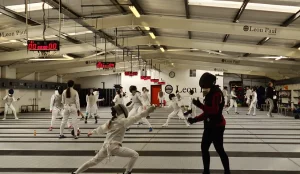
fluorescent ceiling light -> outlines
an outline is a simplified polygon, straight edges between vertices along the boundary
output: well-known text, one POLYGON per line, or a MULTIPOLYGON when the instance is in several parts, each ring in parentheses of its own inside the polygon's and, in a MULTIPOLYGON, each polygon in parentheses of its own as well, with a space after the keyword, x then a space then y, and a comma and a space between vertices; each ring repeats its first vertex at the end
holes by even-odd
POLYGON ((149 32, 149 36, 150 35, 152 39, 155 39, 156 37, 153 32, 149 32))
POLYGON ((162 52, 166 52, 165 51, 163 47, 160 47, 160 49, 162 52))
POLYGON ((63 54, 63 58, 64 58, 68 59, 73 60, 74 58, 65 54, 63 54))
MULTIPOLYGON (((40 3, 32 3, 28 4, 28 11, 33 11, 42 10, 43 2, 38 2, 40 3)), ((25 5, 23 4, 19 5, 15 5, 7 6, 4 7, 7 8, 16 12, 25 12, 25 5)), ((52 9, 53 7, 49 5, 46 2, 44 8, 47 9, 52 9)))
MULTIPOLYGON (((295 13, 299 11, 299 7, 295 6, 276 5, 271 4, 253 3, 249 2, 247 6, 246 5, 246 9, 250 10, 267 11, 276 12, 291 13, 295 13)), ((189 0, 189 5, 193 5, 206 6, 212 7, 229 8, 239 9, 241 6, 243 2, 230 1, 220 0, 189 0)))
POLYGON ((135 16, 135 17, 140 18, 140 15, 136 8, 133 6, 129 6, 129 8, 135 16))
POLYGON ((149 31, 150 29, 150 27, 144 26, 145 30, 149 31))
POLYGON ((260 57, 258 58, 272 59, 278 60, 286 58, 289 58, 285 56, 263 56, 265 57, 260 57))
POLYGON ((80 35, 85 34, 94 33, 91 31, 85 31, 81 32, 71 33, 66 33, 71 36, 76 35, 80 35))

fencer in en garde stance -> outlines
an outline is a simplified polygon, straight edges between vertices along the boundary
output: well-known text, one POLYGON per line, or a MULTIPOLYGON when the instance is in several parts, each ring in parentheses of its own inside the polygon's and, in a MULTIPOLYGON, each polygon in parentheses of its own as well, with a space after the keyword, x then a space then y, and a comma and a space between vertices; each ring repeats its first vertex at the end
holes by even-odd
POLYGON ((224 105, 224 97, 219 87, 215 85, 216 81, 216 77, 209 73, 204 73, 201 77, 199 83, 200 86, 203 90, 203 95, 205 96, 204 103, 202 103, 198 100, 193 100, 193 104, 204 111, 202 114, 196 117, 192 118, 188 118, 188 121, 192 124, 200 121, 204 121, 204 130, 202 138, 201 146, 202 156, 204 166, 204 170, 203 174, 210 174, 210 158, 209 149, 212 142, 215 148, 221 159, 224 169, 224 174, 230 174, 229 160, 223 146, 223 139, 225 128, 226 122, 222 113, 224 105))
MULTIPOLYGON (((61 123, 60 130, 60 134, 59 138, 66 138, 63 133, 65 125, 70 117, 71 117, 72 121, 72 124, 75 131, 78 130, 78 124, 77 117, 80 116, 80 105, 78 92, 74 89, 73 90, 74 82, 75 81, 69 80, 67 84, 68 86, 68 87, 62 94, 62 103, 64 106, 63 118, 61 123)), ((77 134, 74 134, 74 138, 77 139, 79 139, 78 138, 77 134)))
POLYGON ((234 105, 235 109, 235 113, 238 114, 239 114, 237 111, 237 100, 236 102, 237 98, 235 91, 235 88, 232 88, 231 94, 230 97, 230 105, 228 109, 226 111, 228 115, 230 110, 234 105))
MULTIPOLYGON (((132 95, 131 101, 133 102, 127 107, 130 108, 132 107, 131 111, 129 113, 128 117, 134 116, 143 111, 143 98, 142 100, 141 95, 139 91, 137 91, 137 87, 132 85, 133 86, 130 86, 129 90, 132 95)), ((152 127, 150 123, 147 119, 143 117, 142 119, 142 123, 143 122, 147 124, 149 128, 149 132, 152 132, 152 127)), ((126 130, 129 131, 129 129, 126 130)))
POLYGON ((95 121, 95 123, 98 123, 98 116, 97 112, 98 110, 97 101, 104 101, 104 98, 100 99, 98 99, 99 95, 99 92, 97 91, 95 91, 92 89, 91 88, 86 97, 87 106, 86 109, 85 123, 87 123, 88 116, 90 118, 94 117, 95 121))
POLYGON ((252 90, 248 88, 250 87, 246 87, 246 94, 245 95, 246 103, 248 106, 249 108, 251 100, 252 90))
POLYGON ((158 98, 160 106, 161 107, 163 107, 165 98, 164 99, 165 95, 164 97, 164 93, 160 88, 160 91, 158 93, 158 98))
MULTIPOLYGON (((55 94, 52 95, 50 102, 50 111, 52 114, 51 124, 49 130, 50 131, 52 131, 53 127, 53 123, 54 124, 57 117, 59 116, 63 116, 63 109, 62 98, 63 88, 60 86, 58 86, 55 90, 55 94)), ((72 128, 72 127, 69 121, 68 122, 68 128, 72 128)))
POLYGON ((169 120, 174 117, 177 116, 182 119, 183 119, 185 124, 189 127, 190 126, 186 119, 185 118, 182 111, 180 105, 179 107, 177 96, 176 98, 175 94, 170 94, 169 97, 170 101, 170 105, 166 107, 169 108, 173 108, 173 110, 168 116, 167 120, 165 124, 163 124, 163 127, 168 127, 169 120))
MULTIPOLYGON (((142 91, 141 97, 143 101, 142 100, 143 106, 143 110, 145 110, 149 107, 150 107, 151 104, 150 99, 149 91, 145 86, 144 88, 143 86, 142 91)), ((149 116, 145 117, 148 119, 151 117, 149 116)))
POLYGON ((6 95, 3 99, 5 102, 4 116, 3 120, 6 120, 6 115, 8 111, 9 107, 11 109, 15 117, 15 119, 18 119, 15 108, 14 107, 12 104, 12 103, 17 101, 21 99, 19 98, 15 99, 13 95, 14 94, 14 90, 13 89, 9 89, 8 94, 9 95, 6 95))
POLYGON ((137 152, 131 149, 122 146, 122 144, 126 130, 126 128, 144 118, 154 111, 156 107, 152 106, 146 110, 130 117, 128 117, 128 112, 125 106, 121 104, 114 106, 111 109, 112 118, 104 124, 95 129, 87 135, 98 134, 106 134, 106 138, 101 148, 96 155, 96 156, 91 159, 85 163, 74 172, 71 174, 79 174, 83 172, 89 168, 96 165, 106 158, 110 158, 112 156, 126 157, 131 158, 124 173, 125 174, 131 174, 133 167, 139 156, 137 152))
POLYGON ((224 107, 227 107, 228 105, 228 93, 227 89, 228 89, 226 85, 222 91, 224 97, 225 105, 224 107))
POLYGON ((252 100, 250 105, 249 110, 247 114, 247 115, 251 115, 250 114, 253 107, 253 116, 256 116, 256 111, 257 97, 257 93, 256 92, 257 88, 255 87, 253 87, 252 90, 252 100))

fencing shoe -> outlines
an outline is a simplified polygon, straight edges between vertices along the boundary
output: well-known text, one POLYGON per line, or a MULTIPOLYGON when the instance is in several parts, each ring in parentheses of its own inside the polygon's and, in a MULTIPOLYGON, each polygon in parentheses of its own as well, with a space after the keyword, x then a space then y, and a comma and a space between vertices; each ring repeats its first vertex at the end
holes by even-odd
POLYGON ((66 136, 62 135, 60 135, 59 138, 60 139, 66 138, 66 136))

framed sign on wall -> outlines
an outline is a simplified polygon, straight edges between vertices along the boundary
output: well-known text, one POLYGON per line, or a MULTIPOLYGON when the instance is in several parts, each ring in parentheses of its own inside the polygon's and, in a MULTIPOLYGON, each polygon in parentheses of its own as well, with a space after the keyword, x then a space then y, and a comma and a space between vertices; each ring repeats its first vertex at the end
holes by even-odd
POLYGON ((196 77, 196 70, 194 69, 190 69, 190 77, 196 77))

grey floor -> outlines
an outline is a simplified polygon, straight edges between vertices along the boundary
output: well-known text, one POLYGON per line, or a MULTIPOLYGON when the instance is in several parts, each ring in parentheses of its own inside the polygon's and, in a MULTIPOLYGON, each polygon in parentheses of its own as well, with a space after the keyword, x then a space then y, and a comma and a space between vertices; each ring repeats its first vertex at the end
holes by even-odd
MULTIPOLYGON (((91 118, 87 125, 80 121, 80 129, 82 133, 79 140, 74 140, 70 134, 70 130, 66 129, 65 131, 68 138, 59 141, 58 136, 60 120, 57 120, 56 126, 52 132, 48 131, 51 115, 47 113, 43 114, 25 114, 19 115, 20 120, 8 119, 0 122, 0 174, 30 174, 34 173, 45 174, 55 174, 70 173, 86 161, 95 155, 95 151, 100 148, 104 139, 105 135, 99 136, 87 137, 87 132, 97 127, 91 118), (38 134, 34 136, 34 129, 38 134)), ((230 164, 233 174, 300 174, 300 120, 296 120, 290 117, 286 117, 277 115, 273 118, 268 118, 265 112, 258 112, 257 116, 246 116, 246 109, 240 109, 240 115, 225 115, 227 122, 224 145, 230 159, 230 164)), ((162 128, 161 126, 165 121, 170 110, 164 109, 158 109, 151 116, 149 120, 155 129, 150 134, 146 126, 140 126, 136 125, 132 127, 131 131, 126 134, 123 146, 131 148, 137 151, 140 155, 133 172, 142 174, 149 173, 201 173, 203 169, 200 146, 203 129, 203 124, 199 123, 187 128, 182 121, 177 118, 172 119, 168 128, 162 128)), ((114 158, 109 162, 103 162, 85 172, 87 173, 122 173, 129 159, 124 158, 114 158)), ((212 144, 210 149, 211 153, 211 165, 212 173, 223 173, 220 160, 212 144)), ((100 108, 98 112, 101 118, 99 124, 104 123, 110 116, 109 108, 100 108)))

